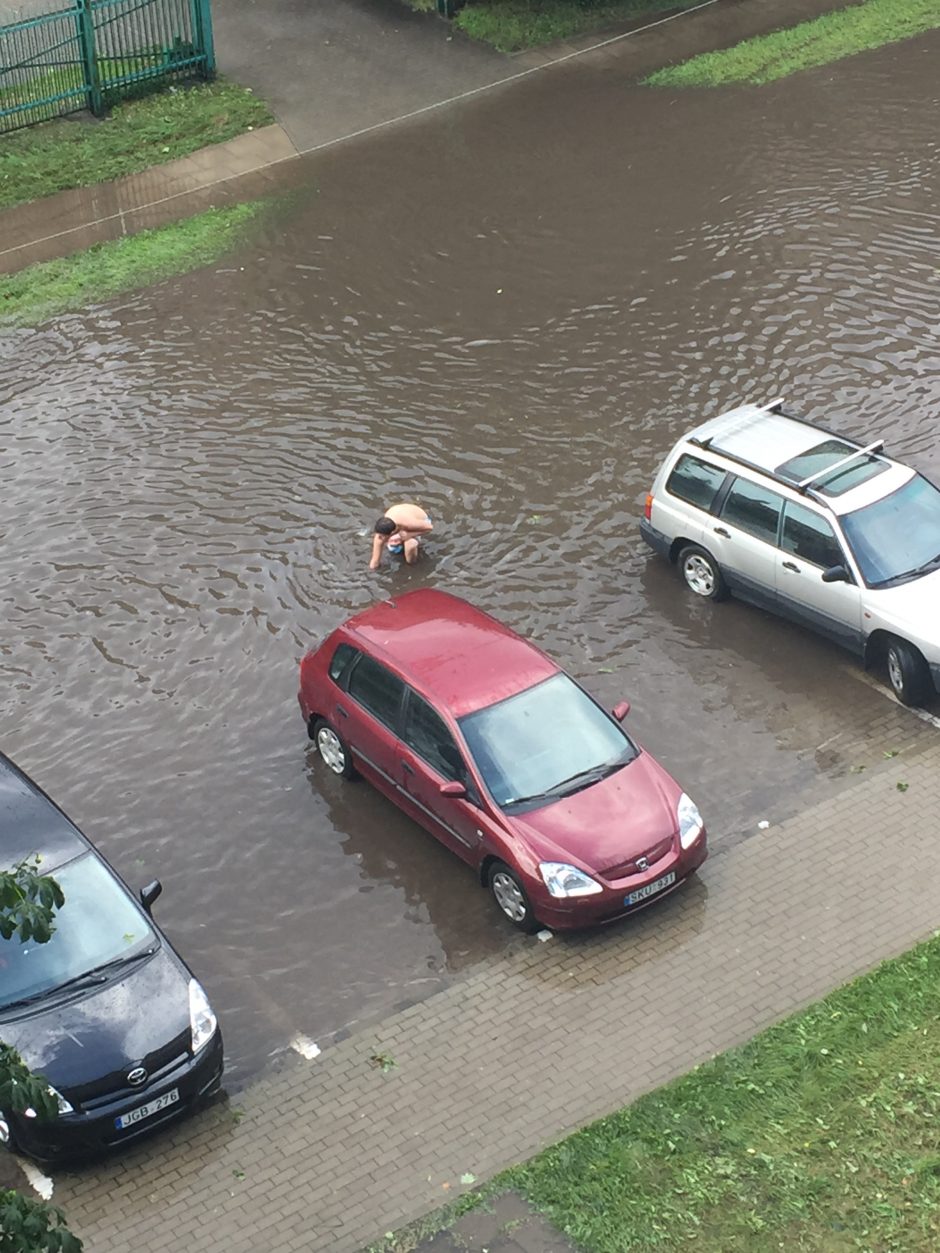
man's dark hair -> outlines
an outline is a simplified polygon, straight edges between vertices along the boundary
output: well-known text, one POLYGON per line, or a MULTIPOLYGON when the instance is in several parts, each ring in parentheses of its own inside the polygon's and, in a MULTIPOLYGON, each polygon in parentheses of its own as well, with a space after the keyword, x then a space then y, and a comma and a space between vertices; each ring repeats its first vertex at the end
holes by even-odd
POLYGON ((397 528, 396 524, 389 516, 382 516, 376 522, 374 528, 374 533, 385 536, 391 535, 397 528))

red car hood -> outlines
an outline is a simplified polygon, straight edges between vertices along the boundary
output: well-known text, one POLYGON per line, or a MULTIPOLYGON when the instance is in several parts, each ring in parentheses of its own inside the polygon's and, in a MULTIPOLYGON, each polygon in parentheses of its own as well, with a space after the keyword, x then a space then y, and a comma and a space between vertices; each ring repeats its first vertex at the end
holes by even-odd
POLYGON ((593 873, 598 873, 644 853, 662 840, 676 835, 678 828, 676 809, 682 789, 648 753, 642 752, 632 762, 604 780, 558 801, 511 819, 516 830, 539 859, 574 863, 593 873))

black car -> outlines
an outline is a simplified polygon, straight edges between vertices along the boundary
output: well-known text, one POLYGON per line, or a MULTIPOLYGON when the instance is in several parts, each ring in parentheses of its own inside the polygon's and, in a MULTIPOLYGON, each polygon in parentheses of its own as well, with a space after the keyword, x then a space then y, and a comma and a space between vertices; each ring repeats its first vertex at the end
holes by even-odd
POLYGON ((64 892, 65 902, 56 915, 54 935, 46 944, 0 939, 0 1040, 16 1048, 30 1069, 45 1076, 59 1102, 59 1117, 45 1122, 29 1110, 22 1114, 0 1110, 0 1141, 43 1162, 84 1156, 122 1145, 183 1114, 220 1089, 223 1064, 222 1036, 204 990, 150 917, 150 908, 162 889, 156 880, 140 892, 140 905, 104 859, 56 805, 5 756, 0 753, 0 864, 5 870, 36 854, 41 858, 40 873, 53 876, 64 892))

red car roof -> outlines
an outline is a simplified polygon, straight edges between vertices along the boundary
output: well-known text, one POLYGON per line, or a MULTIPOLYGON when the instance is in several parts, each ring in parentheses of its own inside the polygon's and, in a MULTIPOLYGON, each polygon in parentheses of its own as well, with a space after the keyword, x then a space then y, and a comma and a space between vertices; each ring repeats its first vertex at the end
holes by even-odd
POLYGON ((559 672, 559 667, 535 646, 464 599, 436 590, 423 588, 381 603, 350 619, 344 626, 364 643, 371 653, 392 663, 416 685, 457 718, 518 693, 559 672))

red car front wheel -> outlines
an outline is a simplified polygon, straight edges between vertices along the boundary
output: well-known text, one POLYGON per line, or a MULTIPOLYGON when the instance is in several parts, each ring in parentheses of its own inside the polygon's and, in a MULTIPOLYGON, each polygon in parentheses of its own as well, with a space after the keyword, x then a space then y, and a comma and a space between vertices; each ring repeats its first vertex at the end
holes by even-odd
POLYGON ((516 928, 528 934, 534 933, 541 926, 535 917, 519 877, 504 863, 496 861, 490 866, 488 877, 489 887, 497 904, 504 915, 516 928))

